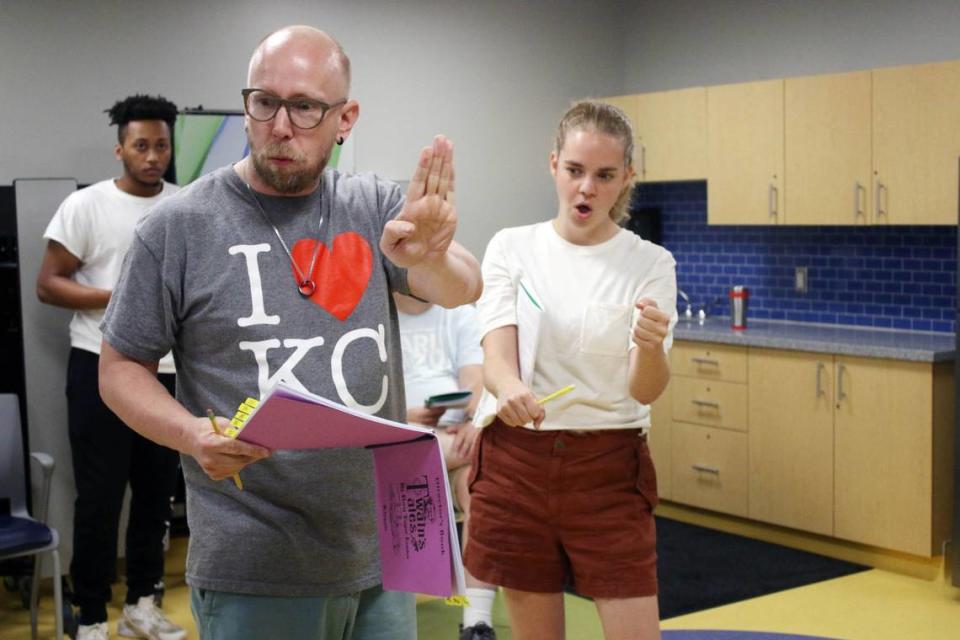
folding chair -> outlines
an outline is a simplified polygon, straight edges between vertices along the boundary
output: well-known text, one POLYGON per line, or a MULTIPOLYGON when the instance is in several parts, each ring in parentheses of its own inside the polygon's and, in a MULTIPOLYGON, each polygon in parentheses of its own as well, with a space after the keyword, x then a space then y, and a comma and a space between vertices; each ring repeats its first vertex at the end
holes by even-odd
POLYGON ((0 498, 9 499, 11 513, 0 515, 0 560, 25 556, 35 556, 30 602, 32 639, 37 639, 39 591, 42 555, 48 553, 53 557, 53 575, 55 610, 56 640, 63 640, 63 604, 60 563, 58 548, 59 537, 55 529, 45 524, 54 462, 52 457, 44 453, 31 453, 31 460, 39 465, 43 474, 43 482, 40 494, 35 503, 35 510, 40 519, 33 519, 27 509, 27 493, 28 479, 24 465, 20 415, 18 397, 14 394, 0 394, 0 498))

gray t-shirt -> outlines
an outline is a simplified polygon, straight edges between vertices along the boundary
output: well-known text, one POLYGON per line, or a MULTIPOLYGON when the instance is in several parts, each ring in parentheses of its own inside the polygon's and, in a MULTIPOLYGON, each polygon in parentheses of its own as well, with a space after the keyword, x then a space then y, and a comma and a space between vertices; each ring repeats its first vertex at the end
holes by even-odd
MULTIPOLYGON (((177 400, 198 417, 211 407, 218 415, 231 417, 245 397, 259 397, 277 379, 343 404, 401 422, 405 414, 400 341, 391 290, 408 292, 407 273, 380 254, 379 241, 384 224, 398 213, 404 201, 398 187, 368 174, 351 176, 325 170, 321 188, 305 197, 256 197, 305 272, 318 238, 322 241, 315 270, 316 292, 310 299, 301 298, 291 261, 245 185, 230 166, 206 176, 160 204, 140 223, 101 328, 108 343, 126 356, 153 362, 172 349, 177 364, 177 400)), ((290 596, 337 595, 364 589, 380 582, 371 453, 365 449, 281 451, 242 470, 243 492, 229 481, 211 482, 192 457, 182 456, 187 489, 187 514, 191 532, 186 577, 190 586, 239 593, 290 596)))

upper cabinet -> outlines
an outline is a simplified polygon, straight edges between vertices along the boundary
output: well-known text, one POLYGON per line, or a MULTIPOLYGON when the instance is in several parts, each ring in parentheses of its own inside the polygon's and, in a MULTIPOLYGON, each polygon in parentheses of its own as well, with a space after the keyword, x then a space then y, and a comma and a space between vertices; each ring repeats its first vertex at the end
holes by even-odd
POLYGON ((708 223, 713 224, 861 225, 870 224, 956 224, 958 207, 957 168, 960 155, 960 61, 710 87, 707 88, 707 139, 708 223))
POLYGON ((701 87, 683 90, 638 94, 635 125, 636 143, 635 165, 639 181, 667 181, 705 179, 707 174, 706 165, 706 90, 701 87))
POLYGON ((731 85, 713 86, 706 88, 707 110, 707 164, 708 224, 782 224, 784 208, 784 164, 783 79, 731 85))
POLYGON ((867 224, 871 221, 870 206, 871 166, 871 71, 785 79, 784 89, 785 177, 785 215, 782 222, 792 225, 809 225, 867 224))
POLYGON ((956 224, 958 207, 957 169, 960 156, 960 61, 877 69, 873 71, 873 153, 874 157, 873 222, 880 224, 956 224))
POLYGON ((604 98, 605 102, 618 106, 630 117, 635 133, 634 165, 637 181, 670 181, 702 179, 706 178, 706 90, 702 87, 689 89, 604 98))

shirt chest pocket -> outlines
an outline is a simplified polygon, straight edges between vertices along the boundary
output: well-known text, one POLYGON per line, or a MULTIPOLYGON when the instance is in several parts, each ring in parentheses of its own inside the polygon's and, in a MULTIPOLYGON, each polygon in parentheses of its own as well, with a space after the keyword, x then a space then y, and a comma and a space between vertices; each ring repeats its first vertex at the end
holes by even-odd
POLYGON ((628 305, 622 305, 602 303, 590 303, 585 309, 583 314, 580 333, 581 352, 588 354, 607 356, 626 356, 628 351, 628 344, 632 311, 632 307, 628 305))

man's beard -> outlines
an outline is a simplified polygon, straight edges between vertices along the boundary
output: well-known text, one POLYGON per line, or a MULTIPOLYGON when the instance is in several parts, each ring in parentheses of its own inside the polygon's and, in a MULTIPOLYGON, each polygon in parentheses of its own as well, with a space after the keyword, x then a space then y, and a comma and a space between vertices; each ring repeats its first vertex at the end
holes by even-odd
POLYGON ((295 153, 281 143, 273 143, 259 149, 252 150, 251 155, 254 167, 260 179, 278 193, 287 194, 301 193, 317 185, 321 174, 326 166, 328 158, 324 157, 314 166, 310 166, 297 170, 280 167, 270 164, 267 159, 271 156, 279 156, 288 157, 298 162, 304 159, 303 154, 295 153))
POLYGON ((125 157, 121 159, 124 169, 124 171, 132 181, 144 187, 155 188, 161 185, 163 181, 165 171, 156 179, 139 177, 134 169, 125 157))

